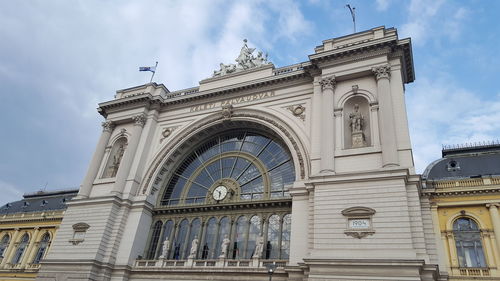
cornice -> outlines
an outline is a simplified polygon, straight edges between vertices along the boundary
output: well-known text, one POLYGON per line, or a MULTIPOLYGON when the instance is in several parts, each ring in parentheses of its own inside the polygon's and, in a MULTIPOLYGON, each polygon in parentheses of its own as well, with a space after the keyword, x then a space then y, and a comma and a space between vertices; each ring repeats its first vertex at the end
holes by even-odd
POLYGON ((144 93, 101 103, 99 104, 98 111, 102 116, 107 117, 108 113, 123 110, 135 108, 143 106, 148 108, 155 104, 165 106, 186 103, 197 100, 211 97, 223 95, 239 91, 256 89, 257 88, 262 88, 266 86, 277 85, 295 80, 298 83, 306 82, 313 79, 309 76, 309 73, 302 69, 286 73, 246 82, 200 92, 196 91, 186 95, 181 95, 171 98, 165 98, 161 96, 154 96, 148 93, 144 93))
POLYGON ((449 189, 436 189, 434 188, 422 189, 421 193, 425 196, 438 197, 464 196, 472 196, 486 194, 496 194, 500 193, 500 187, 488 188, 481 187, 483 188, 474 187, 474 189, 457 188, 449 189))

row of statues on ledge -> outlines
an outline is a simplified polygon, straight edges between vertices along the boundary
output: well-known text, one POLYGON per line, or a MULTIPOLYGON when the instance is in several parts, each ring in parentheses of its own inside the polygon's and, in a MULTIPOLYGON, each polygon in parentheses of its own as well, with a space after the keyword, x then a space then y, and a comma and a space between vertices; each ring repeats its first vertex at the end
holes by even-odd
MULTIPOLYGON (((226 233, 222 242, 221 247, 221 253, 219 257, 221 259, 227 258, 228 248, 231 241, 226 233)), ((256 245, 254 253, 252 258, 257 258, 261 257, 264 247, 264 240, 263 236, 259 236, 256 245)), ((199 244, 199 240, 196 235, 195 238, 192 240, 190 252, 188 259, 195 259, 198 249, 199 244)), ((168 257, 168 253, 170 249, 170 242, 168 238, 163 241, 161 254, 159 258, 161 259, 165 259, 168 257)))
POLYGON ((226 64, 220 63, 220 70, 214 71, 213 76, 214 77, 222 76, 231 73, 249 69, 258 67, 269 64, 271 63, 267 61, 268 54, 266 52, 265 56, 262 51, 258 51, 257 56, 252 55, 256 48, 249 48, 247 45, 247 41, 248 40, 244 39, 244 44, 241 50, 239 56, 235 60, 238 64, 226 64))

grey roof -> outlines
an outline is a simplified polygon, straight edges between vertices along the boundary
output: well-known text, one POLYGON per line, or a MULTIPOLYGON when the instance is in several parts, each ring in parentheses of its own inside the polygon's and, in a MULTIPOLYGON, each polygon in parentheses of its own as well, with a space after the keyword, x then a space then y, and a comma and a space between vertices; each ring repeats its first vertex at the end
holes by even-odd
POLYGON ((19 213, 24 213, 37 212, 58 210, 62 210, 66 209, 66 202, 72 199, 78 193, 78 189, 68 189, 70 190, 53 191, 49 192, 45 191, 40 191, 33 193, 24 195, 22 200, 17 201, 8 203, 0 207, 0 215, 19 213))
POLYGON ((496 144, 494 145, 473 146, 451 149, 447 148, 442 151, 443 157, 431 163, 425 170, 422 176, 424 180, 447 180, 482 177, 489 176, 500 176, 500 145, 496 144))

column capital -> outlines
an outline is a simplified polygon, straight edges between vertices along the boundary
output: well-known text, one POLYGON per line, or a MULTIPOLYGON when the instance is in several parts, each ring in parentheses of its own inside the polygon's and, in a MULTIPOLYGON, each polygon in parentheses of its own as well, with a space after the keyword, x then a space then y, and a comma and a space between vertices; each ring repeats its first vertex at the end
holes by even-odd
POLYGON ((319 83, 320 84, 323 91, 327 89, 329 89, 334 90, 336 86, 336 80, 334 75, 326 77, 325 77, 320 80, 319 83))
POLYGON ((104 121, 106 122, 102 122, 103 131, 108 132, 114 131, 113 130, 115 126, 113 122, 111 121, 104 121))
POLYGON ((136 126, 137 125, 143 127, 145 124, 147 119, 146 114, 142 113, 134 116, 132 118, 136 126))
POLYGON ((377 66, 372 68, 372 71, 375 76, 377 80, 384 78, 390 79, 390 71, 391 67, 390 64, 386 64, 386 65, 377 66))
POLYGON ((499 205, 500 205, 499 203, 488 203, 487 205, 486 203, 486 208, 490 209, 492 208, 494 209, 500 207, 499 205))

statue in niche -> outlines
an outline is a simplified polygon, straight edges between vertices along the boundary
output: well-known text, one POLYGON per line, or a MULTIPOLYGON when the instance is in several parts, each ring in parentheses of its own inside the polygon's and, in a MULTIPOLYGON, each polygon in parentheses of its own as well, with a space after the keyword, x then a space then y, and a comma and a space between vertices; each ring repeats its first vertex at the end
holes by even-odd
POLYGON ((227 254, 228 247, 230 243, 230 239, 229 239, 227 234, 225 234, 224 238, 221 245, 221 256, 220 254, 219 258, 224 258, 228 255, 227 254))
POLYGON ((189 259, 194 259, 196 256, 196 252, 197 254, 199 240, 198 239, 196 235, 195 237, 192 241, 190 252, 189 259))
POLYGON ((359 106, 358 104, 354 104, 354 112, 350 113, 349 116, 349 125, 351 129, 352 141, 352 147, 355 148, 362 147, 366 146, 365 136, 363 131, 364 127, 364 117, 359 111, 359 106))
POLYGON ((119 167, 125 150, 124 145, 125 144, 120 144, 119 148, 117 150, 113 156, 113 161, 111 165, 109 166, 107 175, 109 176, 107 177, 115 177, 117 173, 119 167))
POLYGON ((253 255, 252 258, 260 258, 262 255, 264 243, 264 238, 261 234, 261 236, 259 236, 256 243, 256 247, 253 255))
POLYGON ((162 246, 162 250, 161 254, 159 258, 162 259, 166 259, 168 255, 168 252, 170 248, 170 242, 168 238, 168 236, 163 242, 162 246))

